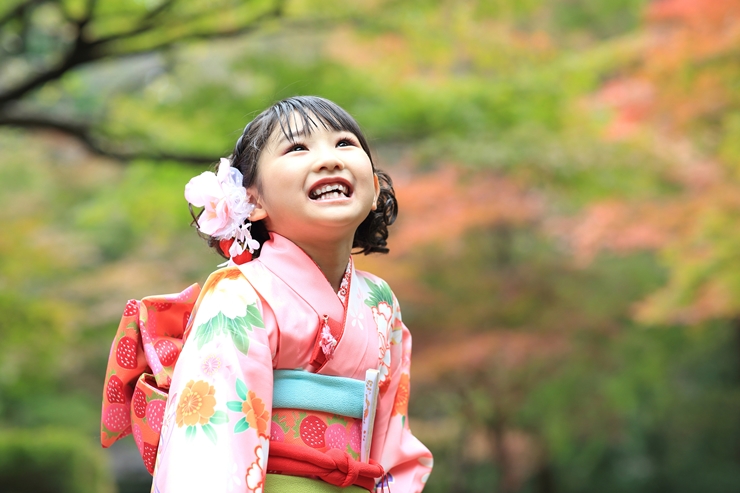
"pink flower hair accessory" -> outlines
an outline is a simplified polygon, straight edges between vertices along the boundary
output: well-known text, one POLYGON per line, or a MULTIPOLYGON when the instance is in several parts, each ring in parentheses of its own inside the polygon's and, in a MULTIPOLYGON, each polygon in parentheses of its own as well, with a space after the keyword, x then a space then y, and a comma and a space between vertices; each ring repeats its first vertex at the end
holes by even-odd
POLYGON ((198 218, 197 225, 200 232, 218 240, 224 240, 233 239, 228 251, 231 258, 239 256, 247 249, 251 254, 260 247, 259 242, 252 238, 250 228, 252 224, 248 220, 255 206, 249 202, 249 197, 245 188, 242 184, 243 176, 239 170, 231 166, 229 159, 221 158, 217 173, 207 171, 191 179, 185 187, 185 198, 191 204, 197 207, 203 207, 203 211, 198 218))

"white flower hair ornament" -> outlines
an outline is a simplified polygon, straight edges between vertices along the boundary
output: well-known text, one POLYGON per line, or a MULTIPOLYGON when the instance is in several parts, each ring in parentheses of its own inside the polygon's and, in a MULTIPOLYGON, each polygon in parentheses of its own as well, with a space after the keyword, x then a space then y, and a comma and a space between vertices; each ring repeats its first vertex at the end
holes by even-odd
POLYGON ((256 205, 249 202, 249 197, 245 188, 242 184, 243 176, 239 170, 231 166, 230 160, 221 157, 217 174, 207 171, 191 179, 185 187, 185 199, 194 206, 204 208, 196 223, 200 232, 220 241, 221 250, 228 253, 234 263, 244 263, 237 260, 245 251, 249 251, 249 261, 252 253, 260 247, 259 242, 252 238, 250 228, 252 224, 248 220, 256 205))

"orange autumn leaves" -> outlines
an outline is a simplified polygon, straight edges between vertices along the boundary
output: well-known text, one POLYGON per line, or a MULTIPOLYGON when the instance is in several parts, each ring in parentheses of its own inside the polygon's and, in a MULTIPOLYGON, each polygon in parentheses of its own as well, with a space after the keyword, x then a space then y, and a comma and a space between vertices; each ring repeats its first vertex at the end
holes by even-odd
POLYGON ((684 131, 695 125, 698 119, 717 118, 714 123, 738 101, 734 83, 740 71, 733 57, 740 45, 740 0, 660 0, 650 4, 645 13, 645 34, 637 45, 630 66, 606 83, 595 99, 613 111, 614 117, 606 133, 608 137, 620 139, 637 135, 647 129, 646 124, 663 130, 684 131))
POLYGON ((736 85, 740 72, 735 55, 740 48, 740 0, 661 0, 650 4, 646 11, 646 38, 633 63, 599 92, 596 99, 613 110, 614 116, 605 136, 622 140, 636 139, 639 143, 652 142, 650 149, 657 161, 664 161, 661 170, 667 181, 677 189, 674 193, 629 200, 608 199, 591 205, 569 226, 559 231, 570 238, 577 258, 587 262, 601 251, 626 252, 642 249, 657 250, 669 274, 665 285, 635 306, 634 315, 645 323, 671 323, 694 324, 710 319, 734 317, 740 309, 740 264, 735 253, 740 242, 736 226, 740 220, 740 148, 740 120, 735 117, 740 107, 736 85))
POLYGON ((490 172, 466 171, 449 164, 436 170, 421 174, 405 174, 400 170, 394 173, 394 186, 401 211, 389 237, 390 255, 386 258, 367 256, 355 258, 357 268, 379 274, 398 291, 403 291, 407 300, 421 301, 426 299, 425 289, 419 282, 420 274, 411 262, 404 260, 412 253, 429 245, 439 245, 449 252, 458 249, 463 245, 466 233, 472 230, 500 225, 521 225, 535 222, 543 214, 544 202, 542 198, 516 181, 490 172))
POLYGON ((513 181, 493 174, 476 173, 466 174, 452 166, 447 166, 435 171, 410 179, 402 175, 394 180, 397 198, 403 207, 403 213, 394 229, 391 241, 393 256, 410 252, 422 244, 433 242, 449 243, 463 237, 466 231, 479 227, 502 223, 519 224, 531 221, 541 214, 543 204, 539 198, 513 181))

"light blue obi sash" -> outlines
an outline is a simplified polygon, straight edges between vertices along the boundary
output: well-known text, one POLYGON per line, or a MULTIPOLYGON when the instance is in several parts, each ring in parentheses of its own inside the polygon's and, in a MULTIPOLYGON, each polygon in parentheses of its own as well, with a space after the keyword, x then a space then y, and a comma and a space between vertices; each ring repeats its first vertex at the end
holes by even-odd
POLYGON ((369 459, 370 444, 377 402, 378 370, 368 370, 365 380, 318 374, 300 370, 273 370, 273 417, 278 423, 283 422, 283 413, 292 413, 296 410, 308 411, 311 420, 326 428, 327 422, 310 412, 342 416, 346 418, 345 425, 349 429, 356 423, 361 425, 360 462, 344 453, 345 458, 337 459, 334 449, 324 452, 316 449, 313 443, 304 442, 302 430, 300 441, 284 442, 282 437, 272 439, 268 461, 268 471, 273 464, 273 471, 281 474, 267 474, 264 493, 366 493, 373 489, 378 475, 382 475, 383 471, 379 464, 369 459), (312 472, 309 477, 301 477, 308 470, 312 472), (335 460, 343 463, 350 461, 342 467, 335 460), (350 486, 334 486, 341 483, 350 486), (340 474, 347 474, 344 480, 340 474))
POLYGON ((363 381, 349 378, 317 374, 298 370, 274 370, 273 408, 280 408, 301 409, 326 412, 354 418, 362 418, 364 401, 365 385, 363 381))

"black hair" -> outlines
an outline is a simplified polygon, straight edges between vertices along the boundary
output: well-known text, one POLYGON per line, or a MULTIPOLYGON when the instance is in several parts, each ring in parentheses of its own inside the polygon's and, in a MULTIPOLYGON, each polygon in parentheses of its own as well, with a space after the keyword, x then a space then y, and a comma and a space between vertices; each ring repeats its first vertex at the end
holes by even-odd
MULTIPOLYGON (((354 253, 388 253, 387 243, 388 227, 395 221, 398 211, 398 205, 390 176, 375 167, 368 143, 357 122, 341 107, 329 100, 315 96, 295 96, 276 102, 248 123, 237 141, 233 152, 230 157, 231 166, 236 168, 243 174, 243 187, 248 188, 255 185, 259 188, 257 161, 278 124, 282 132, 291 142, 295 141, 293 130, 298 122, 302 122, 301 131, 309 135, 320 125, 324 128, 336 131, 348 131, 355 135, 369 158, 374 172, 378 178, 380 190, 376 209, 371 211, 358 227, 355 233, 352 247, 354 253)), ((263 221, 253 222, 251 229, 252 237, 262 244, 269 239, 269 234, 263 221)), ((222 251, 217 240, 209 236, 201 234, 221 256, 228 259, 228 254, 222 251)), ((196 215, 191 211, 196 226, 200 213, 196 215)), ((260 249, 254 252, 254 257, 259 256, 260 249)))

